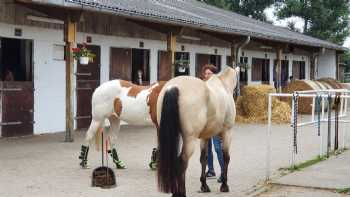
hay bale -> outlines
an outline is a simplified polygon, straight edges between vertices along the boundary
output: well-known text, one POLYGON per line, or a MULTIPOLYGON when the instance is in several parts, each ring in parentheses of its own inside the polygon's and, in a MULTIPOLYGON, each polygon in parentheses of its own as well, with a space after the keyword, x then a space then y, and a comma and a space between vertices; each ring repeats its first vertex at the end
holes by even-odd
POLYGON ((244 116, 245 113, 242 105, 242 96, 238 96, 235 101, 236 107, 236 116, 244 116))
POLYGON ((260 117, 266 115, 267 104, 267 94, 270 93, 274 93, 276 92, 274 87, 269 85, 253 85, 251 86, 247 86, 243 88, 242 93, 242 97, 245 99, 242 99, 242 103, 244 107, 245 116, 246 115, 252 117, 260 117))
POLYGON ((340 85, 342 89, 346 89, 350 90, 350 83, 342 83, 338 84, 340 85))
MULTIPOLYGON (((275 93, 275 90, 273 86, 265 85, 255 85, 251 86, 245 86, 242 90, 242 95, 236 99, 236 107, 237 111, 236 122, 239 123, 266 123, 267 121, 268 93, 275 93)), ((287 123, 290 121, 291 111, 290 106, 286 103, 281 101, 276 98, 273 98, 272 103, 272 121, 275 123, 287 123)))
POLYGON ((272 118, 272 122, 279 123, 289 123, 291 119, 291 108, 289 104, 285 102, 281 101, 276 98, 274 100, 273 98, 272 118))
MULTIPOLYGON (((296 91, 316 90, 320 89, 320 87, 315 83, 309 80, 296 80, 292 82, 289 85, 282 89, 283 93, 293 93, 296 91)), ((298 107, 299 113, 306 114, 311 114, 312 108, 312 99, 310 98, 300 98, 299 101, 299 109, 298 107)), ((290 97, 283 100, 285 101, 291 105, 292 104, 291 99, 290 97)))
POLYGON ((317 81, 322 82, 325 84, 327 84, 333 89, 342 89, 342 85, 338 83, 335 79, 331 78, 320 78, 322 79, 318 79, 317 81))

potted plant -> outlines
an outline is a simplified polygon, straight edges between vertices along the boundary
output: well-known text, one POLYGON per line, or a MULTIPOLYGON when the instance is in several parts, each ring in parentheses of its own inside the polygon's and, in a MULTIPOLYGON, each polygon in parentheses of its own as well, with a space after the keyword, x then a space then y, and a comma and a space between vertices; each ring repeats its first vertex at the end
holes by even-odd
POLYGON ((86 43, 83 43, 82 47, 78 48, 80 47, 74 48, 72 49, 73 53, 73 58, 80 62, 81 63, 79 64, 86 65, 90 62, 92 62, 96 55, 91 52, 91 50, 88 50, 86 47, 86 43))

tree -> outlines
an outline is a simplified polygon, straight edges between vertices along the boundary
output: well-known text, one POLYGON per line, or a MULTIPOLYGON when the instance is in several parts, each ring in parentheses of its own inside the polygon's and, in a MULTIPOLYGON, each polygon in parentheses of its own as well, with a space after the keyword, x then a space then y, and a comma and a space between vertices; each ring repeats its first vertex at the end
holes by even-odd
POLYGON ((348 23, 350 11, 349 10, 349 0, 283 0, 285 1, 278 6, 277 16, 279 19, 283 19, 295 16, 302 18, 304 22, 303 33, 311 36, 326 40, 342 45, 344 41, 349 34, 349 28, 348 23))
POLYGON ((264 10, 275 2, 274 0, 199 0, 211 5, 213 5, 217 7, 229 10, 258 20, 264 21, 267 21, 266 14, 265 16, 264 10))
POLYGON ((229 0, 198 0, 204 2, 211 5, 221 8, 229 10, 228 1, 229 0))
POLYGON ((288 21, 287 24, 288 29, 292 31, 299 32, 300 32, 299 29, 298 30, 295 26, 296 22, 294 21, 288 21))
POLYGON ((265 16, 264 10, 271 5, 274 4, 275 0, 232 0, 229 2, 231 2, 230 6, 231 10, 236 11, 236 12, 249 17, 262 21, 267 21, 266 14, 265 16))

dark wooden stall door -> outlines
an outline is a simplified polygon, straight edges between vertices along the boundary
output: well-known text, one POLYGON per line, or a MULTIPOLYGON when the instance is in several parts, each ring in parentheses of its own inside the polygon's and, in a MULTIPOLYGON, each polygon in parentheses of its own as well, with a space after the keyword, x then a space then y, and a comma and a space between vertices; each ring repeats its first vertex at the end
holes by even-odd
POLYGON ((34 90, 32 81, 11 81, 7 82, 3 81, 5 82, 0 82, 1 92, 1 105, 2 110, 1 117, 1 125, 2 123, 1 132, 1 137, 7 137, 31 135, 33 135, 33 127, 34 121, 33 117, 34 107, 34 90))
MULTIPOLYGON (((287 60, 281 60, 281 86, 283 87, 287 85, 288 84, 289 76, 289 61, 287 60)), ((273 80, 276 84, 277 80, 277 60, 274 61, 273 73, 274 72, 273 76, 273 80)))
POLYGON ((110 80, 115 79, 121 79, 129 81, 133 80, 132 79, 132 49, 128 48, 111 48, 111 53, 110 76, 110 80))
POLYGON ((196 54, 196 77, 201 77, 202 73, 201 74, 202 70, 202 69, 205 65, 210 63, 210 58, 211 56, 207 54, 196 54))
POLYGON ((165 51, 159 51, 158 54, 158 80, 161 81, 167 81, 171 79, 172 75, 172 69, 171 56, 171 52, 165 51))
POLYGON ((81 65, 78 60, 76 79, 76 84, 77 106, 77 110, 75 119, 77 124, 77 129, 88 128, 91 121, 91 103, 92 95, 94 91, 100 84, 100 46, 87 45, 87 48, 93 52, 96 56, 93 62, 91 62, 87 65, 81 65))
POLYGON ((305 62, 303 61, 293 61, 293 66, 292 71, 294 79, 301 79, 299 80, 305 79, 305 62))

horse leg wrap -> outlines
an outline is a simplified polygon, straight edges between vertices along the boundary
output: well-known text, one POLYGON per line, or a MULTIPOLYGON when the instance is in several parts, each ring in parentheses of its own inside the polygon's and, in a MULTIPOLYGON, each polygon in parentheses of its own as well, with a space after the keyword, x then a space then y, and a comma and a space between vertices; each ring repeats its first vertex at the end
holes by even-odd
POLYGON ((119 159, 117 152, 115 148, 113 148, 113 149, 108 151, 108 152, 111 156, 113 160, 114 164, 115 163, 120 160, 119 159))
POLYGON ((154 147, 152 151, 151 162, 150 161, 149 166, 152 170, 156 170, 157 164, 158 150, 155 148, 154 147))
POLYGON ((126 167, 124 163, 120 160, 119 159, 118 154, 116 148, 112 148, 114 149, 108 151, 108 152, 111 156, 113 160, 113 161, 118 169, 126 169, 126 167))
POLYGON ((81 150, 79 158, 81 160, 80 165, 82 168, 86 168, 87 166, 87 160, 89 148, 90 147, 82 145, 81 148, 81 150))

